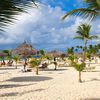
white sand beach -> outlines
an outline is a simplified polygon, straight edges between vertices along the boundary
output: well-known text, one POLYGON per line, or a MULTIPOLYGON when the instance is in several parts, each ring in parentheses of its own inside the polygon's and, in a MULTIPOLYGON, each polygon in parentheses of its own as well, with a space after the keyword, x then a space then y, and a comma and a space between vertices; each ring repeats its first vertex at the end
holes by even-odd
POLYGON ((21 70, 21 66, 16 69, 12 66, 13 67, 1 67, 0 70, 0 100, 100 100, 100 64, 94 64, 91 66, 96 66, 96 69, 92 72, 82 72, 82 77, 83 83, 79 83, 78 80, 78 73, 74 68, 70 67, 59 67, 56 72, 52 69, 49 69, 45 71, 39 71, 39 75, 33 74, 33 72, 22 72, 21 70))

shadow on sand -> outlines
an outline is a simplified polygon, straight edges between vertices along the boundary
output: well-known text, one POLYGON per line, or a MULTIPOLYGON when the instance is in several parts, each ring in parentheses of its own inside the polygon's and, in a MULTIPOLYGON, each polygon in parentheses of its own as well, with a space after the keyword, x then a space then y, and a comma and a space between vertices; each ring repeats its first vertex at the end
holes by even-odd
POLYGON ((15 70, 17 68, 13 67, 1 67, 0 70, 15 70))
POLYGON ((51 77, 39 76, 25 76, 21 77, 15 77, 11 79, 5 81, 19 82, 37 82, 44 81, 52 79, 51 77))
POLYGON ((12 88, 19 87, 28 86, 36 84, 37 83, 33 83, 31 84, 20 85, 18 84, 12 84, 0 85, 0 89, 1 89, 4 88, 2 89, 7 88, 12 88))
MULTIPOLYGON (((98 81, 100 81, 100 79, 94 78, 93 79, 85 81, 83 81, 83 83, 86 82, 98 81)), ((99 100, 100 100, 100 99, 99 98, 99 100)))
POLYGON ((42 71, 60 71, 69 70, 67 69, 59 69, 53 70, 55 69, 46 69, 42 71))
POLYGON ((100 98, 86 98, 84 99, 79 99, 82 100, 100 100, 100 98))
POLYGON ((94 71, 88 70, 90 71, 81 71, 84 72, 100 72, 100 70, 96 70, 94 71))
POLYGON ((21 92, 16 92, 6 93, 0 94, 0 97, 3 97, 8 96, 6 97, 11 96, 18 96, 16 95, 20 96, 28 93, 35 92, 40 92, 46 89, 41 89, 43 88, 39 89, 27 91, 24 91, 20 93, 21 92))
POLYGON ((0 94, 0 97, 4 97, 7 96, 5 97, 12 96, 17 96, 18 92, 13 92, 9 93, 6 93, 0 94))

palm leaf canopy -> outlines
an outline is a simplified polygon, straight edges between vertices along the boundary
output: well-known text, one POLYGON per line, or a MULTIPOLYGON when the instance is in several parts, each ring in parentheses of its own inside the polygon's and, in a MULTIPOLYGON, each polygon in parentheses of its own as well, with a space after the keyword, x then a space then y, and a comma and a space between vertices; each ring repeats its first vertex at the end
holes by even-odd
POLYGON ((31 6, 33 1, 33 4, 35 0, 1 0, 0 3, 0 31, 3 31, 6 25, 7 26, 9 24, 10 24, 14 21, 12 20, 16 18, 14 16, 19 14, 25 11, 25 8, 26 10, 28 6, 29 8, 30 4, 31 6))
POLYGON ((83 39, 85 38, 89 39, 90 37, 89 33, 91 28, 91 26, 87 24, 83 24, 79 26, 78 27, 76 33, 79 35, 74 38, 77 39, 75 38, 79 39, 83 39))
POLYGON ((88 39, 86 40, 91 39, 89 40, 94 39, 98 38, 98 36, 94 35, 90 35, 90 33, 91 25, 85 24, 81 24, 83 25, 78 26, 76 33, 79 35, 74 38, 75 39, 82 39, 80 40, 88 39))
POLYGON ((85 0, 85 2, 87 6, 87 8, 81 8, 73 10, 65 14, 62 18, 63 20, 67 17, 71 15, 75 15, 84 17, 85 18, 89 18, 87 19, 91 20, 99 16, 100 16, 100 0, 85 0))
POLYGON ((89 39, 97 39, 99 37, 95 35, 93 35, 89 37, 91 38, 89 39))

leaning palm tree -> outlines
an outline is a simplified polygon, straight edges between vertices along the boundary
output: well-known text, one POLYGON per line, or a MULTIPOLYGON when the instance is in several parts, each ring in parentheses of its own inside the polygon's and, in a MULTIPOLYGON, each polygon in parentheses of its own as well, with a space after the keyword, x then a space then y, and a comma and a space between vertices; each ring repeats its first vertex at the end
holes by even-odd
POLYGON ((15 15, 17 15, 23 12, 25 12, 25 9, 28 9, 26 8, 32 5, 32 3, 36 4, 33 2, 37 0, 1 0, 0 3, 0 31, 4 31, 4 29, 7 25, 12 23, 15 18, 15 15))
POLYGON ((84 0, 87 6, 86 8, 81 8, 73 10, 65 14, 62 19, 64 20, 65 18, 71 15, 75 15, 84 17, 85 18, 89 18, 87 19, 91 20, 97 17, 100 17, 100 0, 84 0))
POLYGON ((78 26, 76 34, 77 32, 78 36, 77 36, 73 39, 79 39, 84 41, 84 49, 83 62, 85 62, 86 51, 87 45, 88 40, 91 40, 99 37, 95 35, 90 35, 90 33, 91 25, 85 24, 81 24, 83 25, 78 26))

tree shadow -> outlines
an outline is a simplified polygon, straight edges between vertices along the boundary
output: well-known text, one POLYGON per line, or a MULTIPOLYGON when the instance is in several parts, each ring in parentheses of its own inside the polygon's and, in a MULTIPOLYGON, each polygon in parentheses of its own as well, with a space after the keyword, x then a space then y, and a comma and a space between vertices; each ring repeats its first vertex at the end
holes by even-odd
POLYGON ((0 70, 15 70, 17 68, 13 67, 1 67, 0 70))
POLYGON ((28 93, 35 92, 40 92, 46 89, 41 89, 43 88, 39 89, 27 91, 24 91, 20 93, 19 92, 15 92, 7 93, 0 94, 0 97, 3 97, 8 96, 6 97, 11 96, 15 96, 20 95, 20 96, 28 93))
POLYGON ((19 93, 19 95, 22 95, 33 92, 40 92, 46 89, 41 89, 43 88, 34 90, 26 91, 19 93))
POLYGON ((17 84, 12 84, 0 85, 0 89, 5 88, 11 88, 20 87, 32 85, 36 84, 37 83, 32 84, 34 83, 30 84, 21 85, 17 84))
POLYGON ((0 94, 0 97, 3 97, 8 96, 6 97, 11 96, 17 96, 18 92, 13 92, 9 93, 6 93, 0 94))
POLYGON ((92 71, 90 70, 88 71, 81 71, 84 72, 100 72, 100 70, 96 70, 92 71))
POLYGON ((55 69, 46 69, 42 71, 60 71, 69 70, 67 69, 59 69, 53 70, 55 69))
POLYGON ((100 98, 86 98, 84 99, 79 99, 82 100, 100 100, 100 98))
POLYGON ((11 79, 6 80, 6 81, 19 82, 37 82, 44 81, 52 79, 51 77, 39 76, 24 76, 22 77, 15 77, 11 79))
POLYGON ((96 81, 100 81, 100 79, 94 78, 93 79, 85 81, 82 82, 87 82, 96 81))

